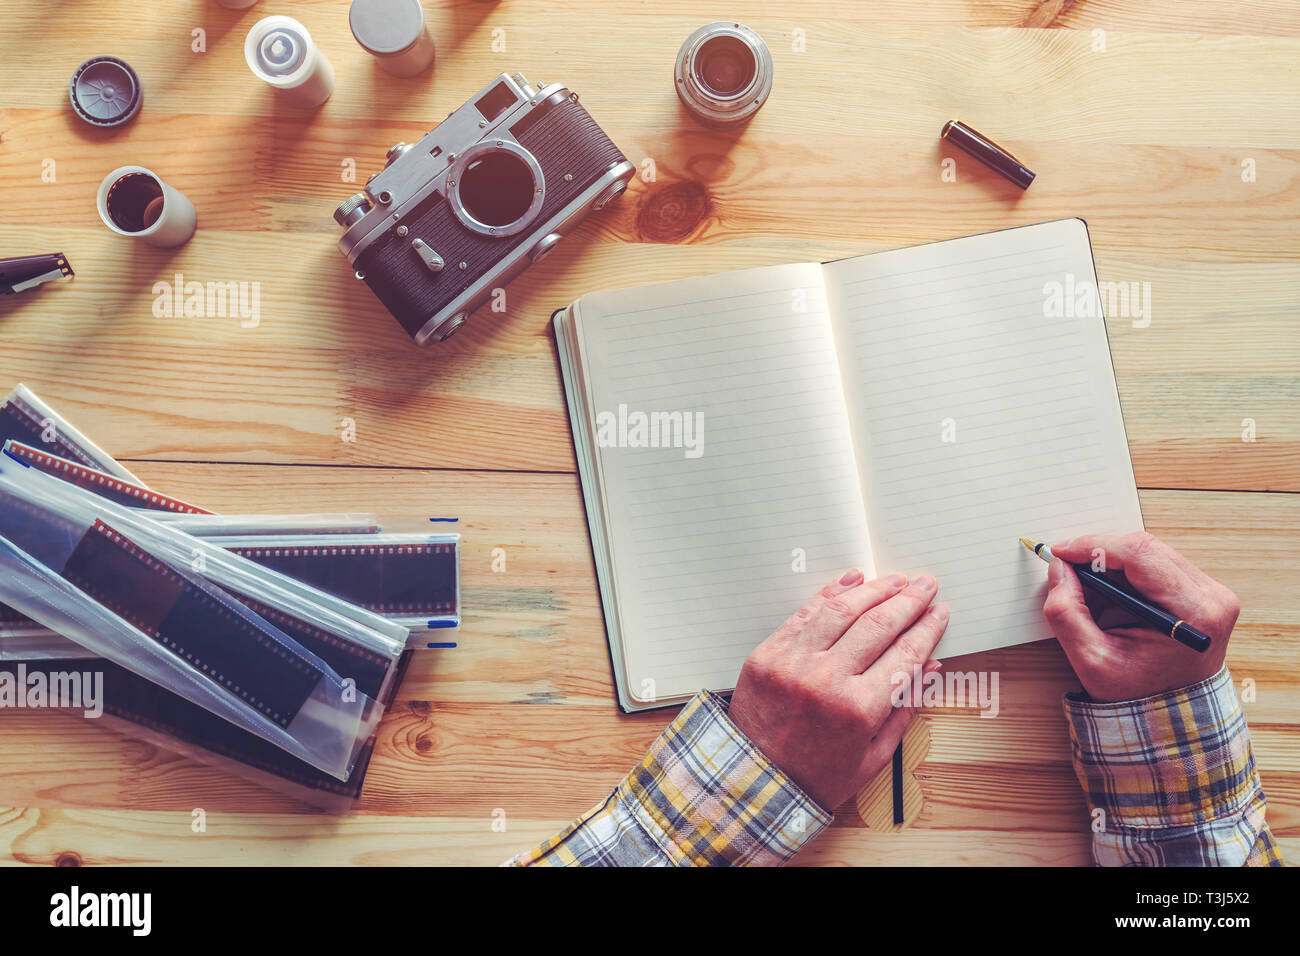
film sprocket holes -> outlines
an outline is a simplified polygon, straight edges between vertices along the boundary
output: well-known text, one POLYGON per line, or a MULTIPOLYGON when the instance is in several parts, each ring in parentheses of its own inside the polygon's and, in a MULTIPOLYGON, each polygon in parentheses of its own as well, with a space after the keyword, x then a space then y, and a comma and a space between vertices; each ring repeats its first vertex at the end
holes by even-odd
POLYGON ((419 346, 443 341, 456 332, 472 312, 529 265, 542 259, 585 218, 620 195, 636 169, 578 102, 578 95, 559 83, 533 88, 521 74, 501 75, 414 144, 398 143, 389 150, 385 169, 369 178, 364 191, 340 203, 333 216, 345 230, 338 247, 361 278, 419 346))

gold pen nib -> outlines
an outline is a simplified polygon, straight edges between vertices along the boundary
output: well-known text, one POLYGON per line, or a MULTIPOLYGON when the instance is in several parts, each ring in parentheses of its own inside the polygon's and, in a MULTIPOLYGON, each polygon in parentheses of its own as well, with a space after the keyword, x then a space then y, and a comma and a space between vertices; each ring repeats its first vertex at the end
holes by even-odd
POLYGON ((1032 552, 1038 557, 1044 561, 1050 563, 1054 558, 1049 546, 1044 543, 1039 542, 1032 539, 1021 537, 1019 540, 1024 547, 1032 552))

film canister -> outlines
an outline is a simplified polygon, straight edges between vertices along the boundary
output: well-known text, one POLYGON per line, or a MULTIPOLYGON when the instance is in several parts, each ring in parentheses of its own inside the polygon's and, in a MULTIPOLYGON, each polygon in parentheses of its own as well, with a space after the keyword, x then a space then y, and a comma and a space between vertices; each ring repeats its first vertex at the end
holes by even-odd
POLYGON ((980 133, 959 121, 950 119, 942 128, 941 137, 1003 176, 1023 190, 1028 188, 1035 178, 1035 174, 1009 153, 980 133))
POLYGON ((435 47, 426 27, 424 11, 420 0, 353 0, 349 14, 350 28, 359 45, 374 57, 382 68, 390 74, 401 77, 415 76, 428 68, 434 59, 435 47))
POLYGON ((245 39, 245 58, 253 73, 276 90, 290 104, 304 108, 315 108, 327 100, 333 91, 334 73, 332 66, 313 41, 306 28, 296 20, 288 16, 276 15, 259 20, 250 30, 245 39))
POLYGON ((165 183, 152 171, 140 166, 122 166, 110 172, 101 183, 97 196, 97 207, 102 220, 114 233, 140 239, 151 245, 165 248, 178 246, 188 241, 195 231, 196 213, 194 205, 185 195, 165 183))
POLYGON ((74 110, 82 120, 96 127, 115 127, 127 123, 139 112, 142 102, 142 89, 138 75, 125 61, 113 56, 96 56, 82 63, 75 72, 70 82, 69 95, 74 110))

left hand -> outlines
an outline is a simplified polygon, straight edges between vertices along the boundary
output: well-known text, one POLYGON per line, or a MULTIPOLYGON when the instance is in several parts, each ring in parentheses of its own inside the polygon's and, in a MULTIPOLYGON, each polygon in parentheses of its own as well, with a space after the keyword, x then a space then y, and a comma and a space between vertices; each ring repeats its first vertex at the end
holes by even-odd
POLYGON ((743 667, 728 711, 732 721, 761 751, 824 809, 834 810, 886 766, 913 716, 913 709, 894 705, 899 676, 911 683, 918 667, 928 673, 940 665, 928 659, 946 628, 949 610, 942 604, 931 605, 938 587, 933 577, 923 576, 910 583, 901 573, 867 582, 856 568, 825 587, 752 652, 743 667))

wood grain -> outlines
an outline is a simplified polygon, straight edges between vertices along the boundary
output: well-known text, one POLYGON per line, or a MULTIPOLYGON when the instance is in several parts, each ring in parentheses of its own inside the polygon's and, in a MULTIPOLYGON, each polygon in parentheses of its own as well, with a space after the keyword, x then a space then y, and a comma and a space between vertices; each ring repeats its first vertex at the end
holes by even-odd
MULTIPOLYGON (((17 863, 495 863, 549 834, 604 797, 665 724, 665 714, 618 714, 548 318, 554 308, 592 290, 765 264, 826 259, 1054 218, 1085 217, 1102 281, 1150 283, 1151 324, 1112 314, 1107 324, 1146 524, 1239 593, 1244 610, 1228 659, 1235 679, 1256 687, 1247 711, 1276 836, 1293 859, 1300 855, 1300 592, 1300 230, 1300 7, 1288 0, 1242 3, 1097 0, 833 0, 805 6, 737 0, 727 10, 765 35, 777 64, 774 95, 743 133, 706 132, 684 117, 667 78, 679 42, 718 11, 698 0, 652 5, 556 0, 545 7, 424 0, 439 56, 431 74, 405 81, 384 75, 349 36, 345 0, 306 0, 294 6, 338 71, 337 92, 320 111, 285 109, 243 64, 242 37, 266 5, 237 12, 200 0, 153 5, 89 0, 64 16, 52 50, 46 10, 0 0, 0 183, 0 256, 62 249, 78 278, 0 301, 0 391, 22 380, 154 486, 217 511, 372 510, 396 531, 427 527, 428 516, 458 515, 464 539, 465 624, 455 648, 418 655, 388 716, 358 811, 326 816, 194 760, 60 714, 0 713, 0 806, 0 856, 17 863), (568 83, 641 171, 624 199, 509 286, 504 313, 479 312, 458 337, 433 352, 416 349, 340 259, 331 209, 358 186, 342 177, 351 159, 362 182, 393 141, 413 139, 500 71, 568 83), (109 234, 94 213, 94 191, 106 171, 126 162, 150 166, 196 202, 200 231, 183 249, 164 253, 109 234), (65 89, 79 61, 107 51, 130 60, 146 86, 142 116, 120 132, 91 131, 70 116, 65 89), (185 280, 258 282, 259 321, 155 315, 155 283, 185 280), (1002 142, 1039 174, 1026 194, 938 142, 938 128, 958 116, 1002 142), (192 809, 207 811, 207 833, 191 832, 192 809), (940 180, 944 158, 956 159, 956 182, 940 180), (505 548, 507 571, 490 570, 495 547, 505 548), (194 28, 205 30, 206 53, 191 52, 194 28)), ((1086 864, 1088 812, 1071 770, 1060 696, 1077 685, 1059 646, 1046 642, 946 662, 1000 674, 1000 716, 948 709, 926 715, 931 747, 915 773, 925 804, 906 832, 871 832, 848 805, 799 863, 1086 864)))

